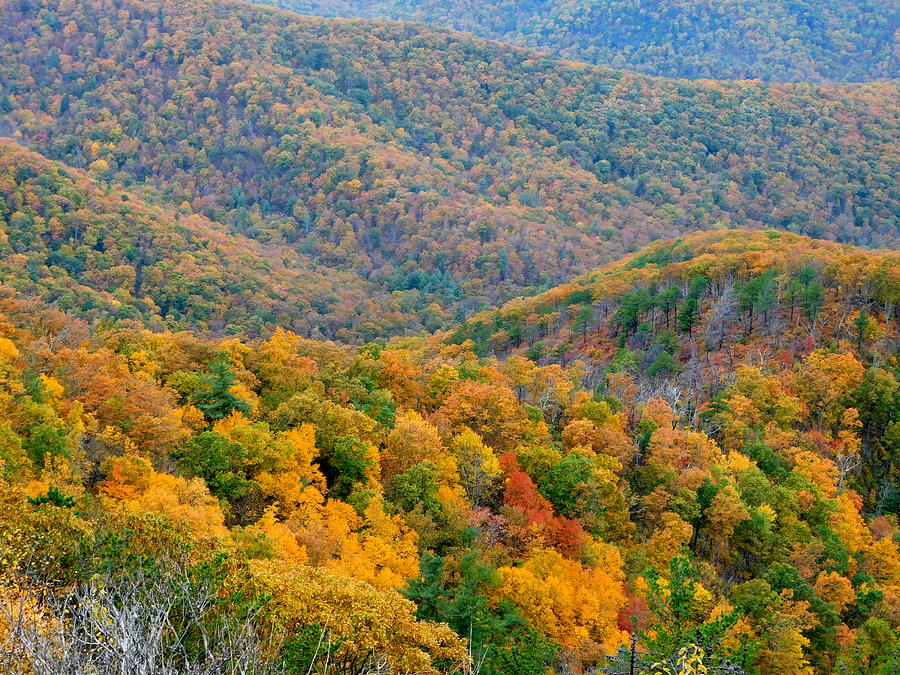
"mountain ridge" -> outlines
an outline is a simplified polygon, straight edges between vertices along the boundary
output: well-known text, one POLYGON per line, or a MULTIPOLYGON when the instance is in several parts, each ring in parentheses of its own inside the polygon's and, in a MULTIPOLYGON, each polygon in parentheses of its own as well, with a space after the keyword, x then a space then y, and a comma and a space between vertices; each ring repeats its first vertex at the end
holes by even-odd
POLYGON ((100 180, 95 174, 73 169, 20 146, 14 139, 0 137, 0 223, 3 227, 0 249, 4 255, 0 280, 23 297, 35 297, 90 320, 137 321, 148 328, 189 329, 216 334, 235 332, 253 336, 272 332, 276 326, 289 327, 304 335, 342 336, 349 341, 421 328, 417 319, 401 309, 397 300, 347 273, 322 270, 309 259, 285 247, 253 241, 197 214, 189 209, 149 203, 129 191, 100 180))
POLYGON ((790 3, 779 1, 726 3, 631 0, 572 0, 550 3, 527 0, 506 0, 487 7, 462 0, 441 1, 427 0, 258 0, 304 14, 416 21, 544 50, 558 56, 669 77, 798 81, 865 81, 898 77, 896 35, 891 32, 899 20, 896 8, 889 2, 856 3, 850 2, 790 3))
POLYGON ((5 119, 36 151, 78 167, 102 158, 115 182, 153 186, 168 203, 189 202, 193 210, 254 239, 293 246, 317 262, 400 292, 419 311, 434 305, 455 316, 560 282, 594 264, 598 250, 608 261, 655 239, 718 226, 773 227, 872 245, 892 245, 897 239, 898 200, 889 181, 897 166, 896 83, 821 86, 668 81, 550 59, 534 52, 397 23, 330 22, 240 3, 126 2, 121 17, 101 4, 30 1, 4 8, 5 47, 0 54, 6 84, 0 100, 5 119), (41 27, 48 21, 77 38, 68 41, 41 27))

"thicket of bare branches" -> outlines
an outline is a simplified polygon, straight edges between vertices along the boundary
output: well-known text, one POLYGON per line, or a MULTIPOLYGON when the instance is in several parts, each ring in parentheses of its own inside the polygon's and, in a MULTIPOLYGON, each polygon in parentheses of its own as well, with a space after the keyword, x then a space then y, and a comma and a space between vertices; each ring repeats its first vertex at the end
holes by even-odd
POLYGON ((177 566, 163 573, 132 572, 115 577, 97 575, 60 596, 34 589, 3 599, 0 621, 7 628, 0 643, 0 672, 42 675, 82 675, 86 673, 132 675, 205 674, 266 675, 283 671, 264 657, 270 645, 258 633, 258 610, 251 607, 241 612, 221 611, 219 593, 214 583, 191 574, 187 569, 177 566))

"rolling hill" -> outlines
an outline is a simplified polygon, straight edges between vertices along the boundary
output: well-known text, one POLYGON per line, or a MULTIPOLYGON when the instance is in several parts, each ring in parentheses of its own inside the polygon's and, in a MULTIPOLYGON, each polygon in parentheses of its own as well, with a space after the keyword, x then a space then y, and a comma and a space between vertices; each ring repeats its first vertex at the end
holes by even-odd
POLYGON ((504 0, 492 4, 462 0, 258 0, 307 14, 332 16, 399 19, 459 30, 542 50, 561 56, 666 77, 769 80, 774 81, 863 81, 900 77, 896 29, 900 20, 896 4, 888 0, 795 2, 784 0, 745 1, 625 0, 504 0))
POLYGON ((133 190, 150 187, 162 203, 181 204, 258 242, 288 246, 325 268, 349 273, 398 295, 407 311, 438 311, 451 317, 557 284, 658 238, 718 227, 777 228, 864 245, 891 245, 897 242, 897 87, 895 83, 832 86, 664 80, 551 59, 538 53, 407 24, 310 18, 236 2, 127 0, 119 5, 28 0, 0 7, 0 111, 8 133, 33 150, 133 190))
POLYGON ((252 673, 311 672, 353 675, 391 668, 446 675, 469 673, 476 658, 494 675, 542 675, 582 670, 650 672, 658 662, 685 659, 731 673, 893 673, 900 625, 900 482, 897 477, 900 399, 895 329, 898 257, 780 232, 722 231, 661 242, 540 296, 520 300, 444 335, 402 338, 361 348, 304 338, 282 329, 263 339, 209 338, 185 331, 149 331, 111 320, 80 332, 45 306, 0 302, 0 586, 4 613, 0 629, 0 668, 37 664, 55 672, 109 672, 145 663, 178 668, 241 663, 252 673))
POLYGON ((179 210, 146 203, 140 196, 112 185, 89 174, 49 160, 7 139, 0 139, 0 284, 15 297, 37 301, 38 306, 49 305, 90 322, 111 321, 157 329, 190 329, 200 333, 259 335, 271 333, 278 325, 305 334, 362 342, 381 335, 423 329, 419 317, 401 309, 398 299, 348 273, 320 269, 308 258, 282 245, 257 243, 183 207, 179 210))
MULTIPOLYGON (((853 317, 861 311, 880 315, 887 332, 882 338, 894 341, 892 323, 896 305, 900 300, 900 254, 895 250, 867 250, 778 231, 722 230, 692 234, 673 240, 656 242, 636 253, 532 297, 515 299, 497 310, 480 312, 448 334, 447 341, 458 344, 471 338, 478 353, 504 355, 529 351, 551 360, 614 354, 618 348, 641 346, 641 350, 674 339, 665 349, 687 342, 705 344, 704 351, 715 352, 741 345, 759 349, 761 340, 770 356, 812 336, 829 340, 854 339, 853 317), (828 313, 828 335, 820 335, 820 317, 828 313), (828 310, 829 302, 848 305, 840 310, 828 310), (692 297, 690 313, 684 303, 692 297)), ((636 364, 643 372, 660 350, 649 349, 649 361, 636 364)), ((691 359, 697 352, 674 349, 691 359)))
MULTIPOLYGON (((892 675, 900 668, 900 303, 899 81, 832 85, 668 79, 556 59, 541 52, 409 23, 326 19, 231 0, 16 0, 0 3, 0 672, 543 675, 573 673, 728 672, 730 675, 892 675)), ((832 18, 839 1, 755 5, 788 9, 796 24, 769 26, 795 60, 792 72, 809 72, 810 60, 839 52, 853 56, 848 78, 884 65, 879 16, 865 4, 866 25, 832 18)), ((731 40, 770 32, 655 14, 644 31, 621 23, 629 58, 653 58, 650 46, 689 29, 731 40)), ((556 4, 568 11, 647 8, 642 2, 556 4)), ((660 66, 683 68, 694 43, 660 66)), ((573 36, 596 27, 561 15, 573 36)), ((543 21, 537 14, 517 16, 524 34, 543 21)), ((681 6, 690 18, 709 15, 702 1, 681 6)), ((502 3, 494 16, 544 4, 502 3)), ((816 63, 816 75, 848 59, 816 63)))

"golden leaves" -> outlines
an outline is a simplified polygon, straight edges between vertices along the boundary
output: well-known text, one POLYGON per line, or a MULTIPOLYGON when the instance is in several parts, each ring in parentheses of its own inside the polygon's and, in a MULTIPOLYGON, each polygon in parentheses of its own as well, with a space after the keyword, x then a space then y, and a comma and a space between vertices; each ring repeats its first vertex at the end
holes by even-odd
POLYGON ((321 631, 323 653, 330 648, 330 658, 337 664, 352 662, 360 663, 373 656, 385 658, 391 666, 401 672, 432 672, 439 658, 461 667, 468 663, 464 642, 445 625, 422 622, 415 618, 415 605, 392 590, 379 590, 365 582, 311 567, 299 566, 286 567, 278 562, 256 561, 251 566, 255 582, 262 591, 271 595, 272 621, 276 630, 291 635, 306 627, 314 627, 321 631))
POLYGON ((556 642, 578 652, 586 659, 601 653, 613 653, 625 639, 625 633, 618 628, 617 621, 618 611, 626 604, 619 566, 586 568, 576 561, 568 560, 552 549, 533 551, 520 567, 500 567, 499 572, 501 581, 495 593, 499 597, 512 601, 529 621, 556 642))

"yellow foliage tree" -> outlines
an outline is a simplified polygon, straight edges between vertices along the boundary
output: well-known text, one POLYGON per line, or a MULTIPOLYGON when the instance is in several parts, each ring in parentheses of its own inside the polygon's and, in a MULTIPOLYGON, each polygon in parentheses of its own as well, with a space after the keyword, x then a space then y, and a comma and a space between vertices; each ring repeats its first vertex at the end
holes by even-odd
POLYGON ((196 478, 190 480, 155 471, 148 460, 135 455, 126 455, 110 459, 106 465, 107 479, 98 485, 100 492, 118 501, 126 508, 139 513, 153 513, 166 516, 173 520, 188 525, 199 536, 226 536, 228 532, 224 525, 224 515, 216 498, 210 494, 202 479, 196 478))
POLYGON ((819 597, 827 602, 834 604, 838 612, 842 612, 855 598, 856 594, 849 579, 835 572, 823 572, 819 574, 815 584, 815 592, 819 597))
POLYGON ((872 543, 871 534, 853 500, 846 494, 840 494, 835 500, 836 509, 830 518, 830 525, 847 549, 852 561, 851 566, 856 564, 852 558, 856 553, 867 551, 872 543))
POLYGON ((282 453, 277 470, 263 471, 254 476, 254 480, 259 484, 263 494, 274 501, 280 514, 284 517, 299 516, 302 520, 319 510, 324 502, 326 485, 324 476, 316 463, 317 451, 315 444, 315 431, 312 425, 305 424, 300 427, 278 434, 276 446, 282 453))
POLYGON ((460 482, 465 491, 468 498, 473 505, 480 505, 490 498, 499 487, 499 480, 502 474, 502 469, 498 459, 491 448, 484 444, 478 434, 471 430, 466 430, 451 439, 450 450, 457 462, 459 468, 460 482))
POLYGON ((647 545, 647 560, 655 569, 667 569, 672 559, 690 539, 693 533, 693 527, 679 516, 671 512, 664 512, 657 527, 647 545))
POLYGON ((501 581, 495 592, 497 597, 513 602, 530 623, 561 645, 576 652, 583 661, 591 661, 603 654, 613 653, 625 639, 625 633, 617 627, 617 616, 625 601, 621 567, 609 568, 585 568, 580 563, 566 559, 555 550, 535 550, 521 567, 504 566, 499 569, 501 581))
POLYGON ((834 462, 811 451, 792 448, 793 460, 795 464, 794 470, 799 474, 810 480, 815 486, 819 488, 825 497, 835 497, 837 490, 838 470, 834 462))
POLYGON ((900 586, 900 548, 894 539, 886 537, 873 543, 866 555, 866 567, 868 572, 877 580, 886 586, 900 586))
POLYGON ((719 552, 723 557, 727 557, 728 549, 728 541, 733 534, 736 526, 742 522, 750 519, 750 515, 742 502, 736 489, 730 485, 726 485, 716 494, 706 512, 709 522, 709 530, 713 539, 719 544, 719 552))
POLYGON ((327 567, 331 570, 366 581, 378 589, 401 588, 407 581, 419 575, 419 563, 416 534, 408 528, 400 517, 386 514, 380 500, 374 500, 365 511, 365 517, 360 531, 345 537, 340 542, 339 557, 330 561, 327 567))
POLYGON ((250 565, 259 591, 271 597, 268 619, 276 633, 288 636, 295 635, 306 627, 316 627, 320 632, 321 663, 328 662, 335 673, 358 673, 379 664, 396 672, 436 672, 438 662, 447 663, 447 670, 464 670, 470 665, 465 643, 444 624, 426 623, 415 618, 416 606, 392 590, 378 590, 366 582, 304 566, 286 566, 276 561, 255 561, 250 565))
POLYGON ((419 462, 425 460, 436 462, 448 454, 443 446, 438 430, 416 411, 404 411, 397 415, 394 428, 390 431, 381 457, 382 479, 387 487, 394 478, 419 462))

